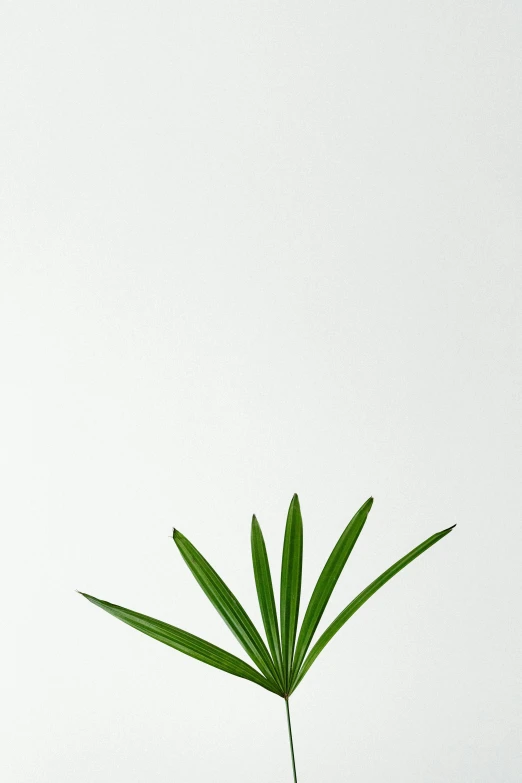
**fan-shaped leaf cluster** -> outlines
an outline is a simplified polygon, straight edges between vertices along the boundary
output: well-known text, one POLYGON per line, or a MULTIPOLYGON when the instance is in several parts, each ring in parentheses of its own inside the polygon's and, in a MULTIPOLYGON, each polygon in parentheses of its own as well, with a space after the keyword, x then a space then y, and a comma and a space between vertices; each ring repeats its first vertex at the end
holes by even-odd
POLYGON ((243 607, 215 570, 187 538, 177 530, 173 530, 173 539, 184 560, 198 583, 252 661, 256 668, 228 652, 192 634, 161 621, 82 593, 90 601, 130 626, 175 649, 214 667, 251 681, 287 699, 296 688, 327 644, 353 614, 378 590, 397 573, 450 532, 451 527, 434 534, 401 558, 358 594, 333 621, 312 645, 319 624, 335 586, 363 528, 373 503, 373 498, 367 500, 349 522, 333 549, 317 581, 299 629, 303 551, 303 525, 298 495, 293 495, 288 512, 283 547, 280 584, 279 615, 277 608, 267 551, 259 522, 253 516, 251 531, 251 547, 254 575, 262 620, 266 636, 266 643, 243 607))

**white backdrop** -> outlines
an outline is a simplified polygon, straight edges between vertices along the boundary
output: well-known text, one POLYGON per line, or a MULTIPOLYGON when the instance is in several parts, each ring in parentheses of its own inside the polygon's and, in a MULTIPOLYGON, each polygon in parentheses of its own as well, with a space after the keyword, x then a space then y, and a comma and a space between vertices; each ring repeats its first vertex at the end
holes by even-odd
POLYGON ((112 619, 73 592, 78 589, 166 620, 242 655, 242 650, 200 591, 169 537, 174 524, 200 548, 259 621, 249 551, 250 518, 257 513, 277 572, 286 513, 293 491, 300 495, 305 527, 304 601, 341 529, 370 493, 376 502, 321 627, 381 571, 430 534, 457 522, 457 529, 393 580, 349 622, 318 660, 292 699, 299 782, 516 783, 520 780, 519 731, 520 709, 521 393, 521 7, 519 1, 275 2, 3 2, 1 10, 1 194, 2 517, 1 778, 6 783, 268 783, 291 783, 283 701, 257 687, 191 660, 112 619))

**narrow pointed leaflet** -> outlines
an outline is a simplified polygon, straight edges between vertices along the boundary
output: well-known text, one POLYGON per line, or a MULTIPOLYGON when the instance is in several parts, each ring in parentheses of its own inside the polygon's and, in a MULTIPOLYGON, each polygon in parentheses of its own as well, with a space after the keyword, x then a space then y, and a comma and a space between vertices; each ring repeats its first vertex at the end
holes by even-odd
POLYGON ((234 595, 212 567, 195 547, 177 530, 173 530, 173 538, 183 558, 197 581, 213 605, 250 657, 266 678, 274 687, 276 692, 281 693, 283 684, 280 680, 277 670, 268 650, 256 628, 244 609, 234 595))
POLYGON ((251 536, 251 544, 253 567, 257 592, 261 614, 271 654, 281 680, 284 680, 279 629, 272 579, 263 534, 255 514, 252 519, 251 536))
POLYGON ((348 524, 331 553, 320 575, 309 602, 301 627, 296 647, 293 668, 293 672, 297 672, 302 664, 316 630, 335 586, 364 525, 373 503, 373 498, 369 498, 361 507, 348 524))
POLYGON ((286 525, 283 549, 280 592, 280 615, 283 667, 285 675, 285 693, 289 692, 291 673, 299 611, 302 573, 303 541, 303 534, 302 519, 298 497, 295 493, 289 507, 286 525))
POLYGON ((123 622, 149 636, 191 657, 236 676, 249 680, 274 693, 278 692, 271 683, 250 665, 228 652, 194 635, 151 617, 99 599, 84 593, 80 593, 88 600, 123 622))
POLYGON ((360 593, 338 616, 324 632, 312 648, 299 671, 295 671, 291 687, 291 692, 296 689, 311 666, 327 644, 353 614, 376 592, 388 581, 406 566, 449 533, 456 526, 455 525, 437 533, 428 538, 389 568, 360 593))

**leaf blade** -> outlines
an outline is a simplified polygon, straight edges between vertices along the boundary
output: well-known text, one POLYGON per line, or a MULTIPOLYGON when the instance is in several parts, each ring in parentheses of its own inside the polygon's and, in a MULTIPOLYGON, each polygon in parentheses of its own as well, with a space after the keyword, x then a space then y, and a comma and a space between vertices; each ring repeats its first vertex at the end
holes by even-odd
POLYGON ((217 646, 183 630, 159 620, 94 597, 88 594, 79 592, 89 601, 123 622, 145 634, 181 652, 202 662, 231 674, 251 681, 272 692, 276 692, 269 681, 261 674, 248 664, 230 653, 217 646))
POLYGON ((455 525, 437 533, 427 539, 408 553, 384 572, 361 592, 337 617, 324 632, 313 647, 304 662, 299 671, 294 674, 294 679, 291 685, 291 693, 295 690, 319 655, 327 644, 353 614, 382 586, 407 565, 448 534, 456 526, 455 525))
POLYGON ((236 597, 209 563, 190 541, 177 530, 173 530, 173 538, 182 556, 196 580, 222 618, 250 657, 265 677, 281 690, 282 685, 279 681, 278 674, 269 652, 254 624, 236 597))
POLYGON ((285 688, 288 690, 290 684, 291 670, 295 644, 299 611, 302 573, 303 541, 303 531, 301 511, 298 497, 295 493, 290 504, 285 531, 281 572, 280 599, 280 614, 283 667, 285 675, 285 688))
POLYGON ((251 544, 253 568, 259 604, 267 639, 274 663, 282 680, 284 679, 280 638, 278 620, 270 568, 263 535, 261 528, 255 514, 252 518, 251 537, 251 544))
POLYGON ((297 641, 293 666, 294 671, 298 671, 302 664, 315 632, 335 586, 361 532, 373 503, 373 498, 369 498, 354 515, 346 527, 331 553, 319 577, 306 610, 297 641))

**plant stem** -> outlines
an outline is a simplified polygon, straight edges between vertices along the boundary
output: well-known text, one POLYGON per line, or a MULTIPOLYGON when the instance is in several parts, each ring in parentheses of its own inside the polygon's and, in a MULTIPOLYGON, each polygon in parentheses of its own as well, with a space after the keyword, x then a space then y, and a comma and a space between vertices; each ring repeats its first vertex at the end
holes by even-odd
POLYGON ((293 743, 291 723, 290 716, 289 705, 289 701, 288 697, 285 697, 286 710, 289 735, 293 771, 294 783, 297 783, 297 778, 295 760, 293 743))

